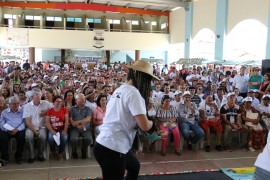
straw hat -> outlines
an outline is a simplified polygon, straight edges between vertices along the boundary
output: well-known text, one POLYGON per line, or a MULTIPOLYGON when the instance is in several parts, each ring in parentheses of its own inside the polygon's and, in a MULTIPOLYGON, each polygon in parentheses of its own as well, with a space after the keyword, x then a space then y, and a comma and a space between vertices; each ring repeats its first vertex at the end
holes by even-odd
POLYGON ((191 96, 191 93, 189 91, 185 91, 182 96, 183 97, 187 96, 191 96))
POLYGON ((128 68, 138 71, 145 73, 153 77, 154 79, 159 80, 159 78, 153 75, 153 66, 149 63, 145 61, 141 60, 137 60, 134 64, 130 65, 127 65, 128 68))

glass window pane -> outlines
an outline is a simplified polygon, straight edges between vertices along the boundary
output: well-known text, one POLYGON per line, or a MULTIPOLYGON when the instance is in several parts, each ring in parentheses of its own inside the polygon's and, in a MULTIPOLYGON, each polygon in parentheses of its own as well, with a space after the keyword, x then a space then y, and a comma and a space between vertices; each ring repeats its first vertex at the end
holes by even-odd
POLYGON ((62 21, 62 17, 54 17, 54 21, 62 21))
POLYGON ((139 21, 132 21, 132 25, 139 25, 139 21))
POLYGON ((26 15, 25 18, 27 20, 33 20, 33 18, 34 20, 33 15, 26 15))
POLYGON ((12 19, 16 19, 16 15, 12 15, 12 19))
POLYGON ((101 23, 101 19, 94 19, 94 23, 101 23))
POLYGON ((75 22, 82 22, 82 18, 75 18, 75 22))
POLYGON ((109 22, 111 24, 113 24, 113 20, 110 19, 109 22))
POLYGON ((74 18, 70 17, 67 17, 67 22, 74 22, 74 18))
POLYGON ((148 22, 150 21, 145 21, 146 24, 150 23, 148 22))
POLYGON ((12 14, 4 14, 4 18, 7 19, 12 19, 12 14))
POLYGON ((40 16, 34 16, 34 20, 40 20, 41 19, 40 16))
POLYGON ((120 20, 113 20, 113 24, 120 24, 120 20))
POLYGON ((153 21, 155 22, 151 22, 153 26, 156 26, 157 24, 157 22, 153 21))
POLYGON ((88 23, 94 23, 94 19, 90 18, 88 18, 88 23))
POLYGON ((166 23, 162 23, 164 24, 161 24, 161 29, 165 29, 166 27, 166 23))
POLYGON ((46 21, 54 21, 54 17, 50 16, 47 16, 46 19, 46 21))

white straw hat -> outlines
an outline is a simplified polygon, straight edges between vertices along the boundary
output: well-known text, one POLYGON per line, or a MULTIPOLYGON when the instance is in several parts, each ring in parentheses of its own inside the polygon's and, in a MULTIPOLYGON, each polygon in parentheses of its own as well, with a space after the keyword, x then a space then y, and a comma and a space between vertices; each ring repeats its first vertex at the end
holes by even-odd
POLYGON ((149 63, 145 61, 141 60, 137 60, 134 64, 131 65, 127 65, 128 68, 138 71, 145 73, 153 77, 154 79, 159 80, 159 78, 154 75, 153 74, 153 66, 149 63))

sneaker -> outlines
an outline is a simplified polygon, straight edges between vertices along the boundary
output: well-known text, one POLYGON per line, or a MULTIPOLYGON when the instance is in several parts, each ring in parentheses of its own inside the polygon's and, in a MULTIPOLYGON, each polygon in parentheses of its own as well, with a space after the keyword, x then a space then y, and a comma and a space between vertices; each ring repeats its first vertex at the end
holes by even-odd
POLYGON ((208 145, 205 146, 205 151, 208 152, 210 152, 210 146, 208 145))
POLYGON ((161 155, 164 156, 166 156, 166 153, 163 151, 161 151, 161 155))
POLYGON ((86 152, 84 151, 82 151, 82 159, 86 159, 87 157, 86 152))
POLYGON ((27 162, 31 164, 32 163, 34 162, 34 158, 30 159, 32 158, 28 159, 28 161, 27 162))
POLYGON ((175 154, 178 156, 182 155, 181 154, 181 152, 176 150, 175 149, 175 154))
POLYGON ((224 147, 224 151, 225 150, 228 152, 232 152, 232 151, 229 145, 228 145, 224 147))
POLYGON ((72 152, 72 155, 73 159, 78 159, 78 155, 77 152, 72 152))
POLYGON ((222 146, 220 145, 216 145, 215 149, 218 151, 222 151, 222 146))
POLYGON ((241 150, 244 151, 248 151, 248 148, 245 146, 241 146, 241 150))
POLYGON ((192 144, 190 143, 188 143, 188 150, 192 150, 192 144))
POLYGON ((46 159, 43 157, 38 157, 38 159, 40 162, 44 162, 46 159))
POLYGON ((256 151, 253 147, 249 147, 249 149, 251 152, 255 152, 256 151))
POLYGON ((63 161, 64 157, 63 159, 63 154, 61 153, 57 155, 57 160, 62 161, 63 161))

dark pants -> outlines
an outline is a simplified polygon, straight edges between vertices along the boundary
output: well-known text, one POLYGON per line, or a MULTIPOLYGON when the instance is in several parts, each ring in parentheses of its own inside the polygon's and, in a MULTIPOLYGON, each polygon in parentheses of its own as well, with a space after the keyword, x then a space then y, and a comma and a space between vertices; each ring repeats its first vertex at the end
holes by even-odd
POLYGON ((25 132, 23 129, 22 131, 18 131, 15 135, 12 135, 6 132, 2 131, 0 131, 0 143, 1 147, 2 159, 9 161, 9 157, 8 150, 9 142, 10 138, 16 138, 17 145, 16 154, 15 152, 15 157, 16 161, 22 160, 22 155, 24 146, 25 138, 25 132))
POLYGON ((127 170, 126 180, 136 180, 138 177, 140 168, 140 164, 136 157, 133 155, 131 151, 130 150, 127 154, 123 154, 112 150, 107 148, 96 142, 93 149, 94 155, 102 170, 103 180, 123 180, 124 178, 125 170, 127 170))

